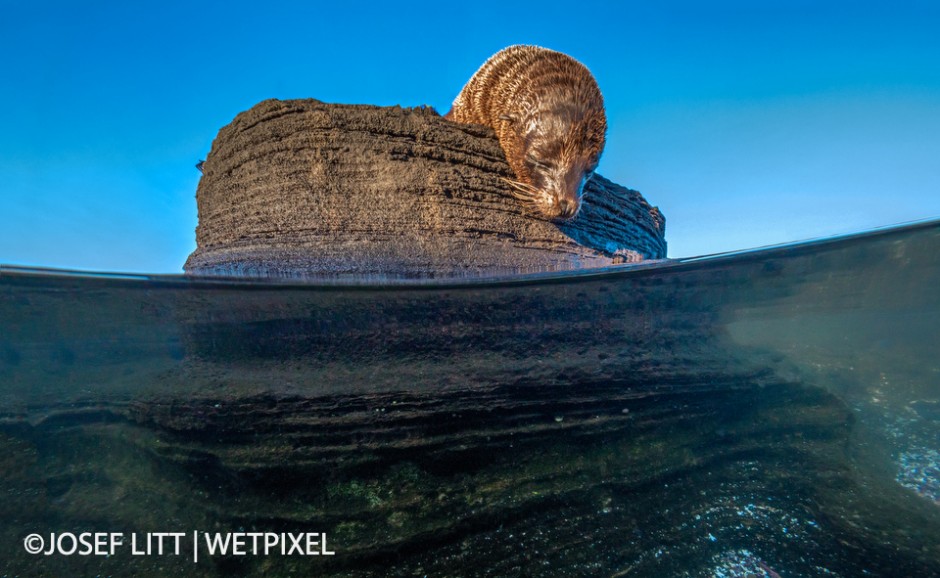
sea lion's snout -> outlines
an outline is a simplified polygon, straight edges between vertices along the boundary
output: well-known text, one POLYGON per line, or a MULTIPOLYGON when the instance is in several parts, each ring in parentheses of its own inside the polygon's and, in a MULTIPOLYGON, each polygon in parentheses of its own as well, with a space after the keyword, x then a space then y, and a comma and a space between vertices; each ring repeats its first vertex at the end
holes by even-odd
POLYGON ((558 218, 561 220, 567 220, 573 218, 578 212, 580 208, 580 201, 572 201, 564 198, 559 201, 559 211, 558 218))
POLYGON ((556 194, 552 196, 551 208, 553 209, 548 216, 554 220, 568 220, 574 218, 580 210, 582 202, 583 190, 585 180, 582 176, 574 186, 567 186, 556 194))
POLYGON ((566 179, 564 194, 559 199, 559 219, 565 220, 574 218, 580 210, 582 205, 584 188, 587 182, 593 175, 593 171, 586 171, 580 167, 577 167, 571 171, 566 179))
POLYGON ((532 177, 538 189, 542 192, 541 203, 536 202, 544 216, 552 220, 570 220, 577 216, 582 205, 584 187, 594 173, 584 168, 584 163, 576 162, 571 166, 560 165, 555 171, 541 171, 537 169, 532 172, 532 177))

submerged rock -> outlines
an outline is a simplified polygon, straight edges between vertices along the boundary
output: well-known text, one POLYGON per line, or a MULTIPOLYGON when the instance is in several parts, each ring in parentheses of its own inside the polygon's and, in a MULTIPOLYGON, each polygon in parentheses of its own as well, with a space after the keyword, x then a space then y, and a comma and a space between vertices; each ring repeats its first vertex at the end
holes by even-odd
POLYGON ((359 275, 390 278, 465 277, 567 270, 666 257, 665 218, 639 194, 597 175, 587 184, 582 212, 571 222, 554 223, 527 212, 501 179, 513 176, 493 131, 487 127, 455 124, 444 119, 432 109, 328 104, 311 100, 267 100, 238 115, 231 124, 221 129, 202 168, 204 173, 197 191, 198 211, 197 248, 183 267, 189 273, 291 277, 359 275))

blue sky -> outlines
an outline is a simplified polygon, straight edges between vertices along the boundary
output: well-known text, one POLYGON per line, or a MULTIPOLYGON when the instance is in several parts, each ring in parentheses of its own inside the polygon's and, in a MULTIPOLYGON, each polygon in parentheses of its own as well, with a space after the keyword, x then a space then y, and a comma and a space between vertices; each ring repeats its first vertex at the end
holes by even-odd
POLYGON ((218 130, 238 113, 267 98, 316 98, 329 102, 435 106, 442 114, 478 66, 499 48, 518 43, 541 45, 571 54, 591 68, 605 96, 610 130, 599 173, 642 193, 666 215, 670 257, 691 256, 830 235, 940 215, 940 5, 932 1, 885 3, 847 2, 502 2, 485 9, 482 3, 229 2, 0 0, 0 263, 115 271, 178 272, 195 245, 197 161, 205 157, 218 130))

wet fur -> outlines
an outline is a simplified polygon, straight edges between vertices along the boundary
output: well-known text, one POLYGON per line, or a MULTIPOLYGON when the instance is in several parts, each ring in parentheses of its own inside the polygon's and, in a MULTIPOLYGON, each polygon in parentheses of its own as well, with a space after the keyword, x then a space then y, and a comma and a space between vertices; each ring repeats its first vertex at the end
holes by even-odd
POLYGON ((473 76, 454 101, 452 109, 445 117, 455 122, 486 125, 494 128, 516 180, 505 179, 516 196, 548 219, 572 219, 580 209, 583 186, 593 173, 605 146, 606 120, 602 95, 593 76, 581 63, 562 53, 538 47, 520 45, 507 48, 492 56, 473 76))

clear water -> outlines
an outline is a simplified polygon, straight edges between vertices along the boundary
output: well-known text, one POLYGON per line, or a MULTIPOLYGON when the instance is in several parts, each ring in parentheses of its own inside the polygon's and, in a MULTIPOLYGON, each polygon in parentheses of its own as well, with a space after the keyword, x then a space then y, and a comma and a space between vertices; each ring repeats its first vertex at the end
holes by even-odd
POLYGON ((3 267, 0 279, 0 576, 783 576, 936 576, 940 568, 940 222, 927 222, 855 236, 752 252, 564 275, 468 282, 392 285, 295 283, 73 274, 3 267), (202 542, 207 535, 232 536, 239 532, 327 535, 318 556, 270 552, 210 554, 202 542), (27 538, 35 532, 44 542, 84 532, 118 533, 125 542, 112 553, 67 554, 69 537, 48 555, 27 553, 27 538), (144 539, 179 531, 179 555, 168 538, 163 553, 145 550, 144 539))

